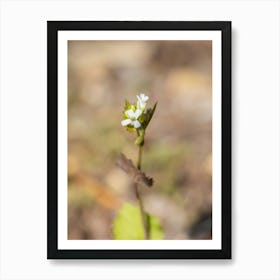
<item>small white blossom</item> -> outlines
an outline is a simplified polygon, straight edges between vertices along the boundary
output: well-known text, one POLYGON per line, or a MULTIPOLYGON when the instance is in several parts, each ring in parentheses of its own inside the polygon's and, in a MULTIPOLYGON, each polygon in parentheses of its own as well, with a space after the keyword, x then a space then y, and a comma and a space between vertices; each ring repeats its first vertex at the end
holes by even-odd
POLYGON ((146 102, 148 101, 149 97, 142 93, 139 93, 141 94, 136 96, 138 100, 137 103, 137 107, 138 109, 143 111, 144 110, 146 106, 146 102))
POLYGON ((127 117, 128 118, 121 121, 122 126, 132 125, 133 127, 137 129, 137 128, 141 127, 141 125, 139 121, 137 120, 140 116, 142 113, 142 111, 138 109, 137 108, 134 112, 132 109, 130 109, 124 112, 127 117))

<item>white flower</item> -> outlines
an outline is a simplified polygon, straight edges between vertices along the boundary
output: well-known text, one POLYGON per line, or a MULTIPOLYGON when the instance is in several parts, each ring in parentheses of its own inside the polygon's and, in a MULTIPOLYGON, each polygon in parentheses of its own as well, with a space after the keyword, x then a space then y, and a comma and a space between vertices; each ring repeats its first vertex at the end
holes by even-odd
POLYGON ((138 109, 137 108, 134 112, 132 109, 128 109, 130 110, 125 111, 125 114, 128 118, 121 121, 122 126, 126 126, 131 124, 133 127, 137 129, 137 128, 141 127, 141 125, 139 121, 137 120, 140 116, 142 113, 142 111, 138 109))
POLYGON ((137 107, 138 109, 143 111, 144 110, 146 106, 146 102, 148 101, 149 97, 142 93, 139 93, 141 94, 136 96, 138 100, 137 103, 137 107))

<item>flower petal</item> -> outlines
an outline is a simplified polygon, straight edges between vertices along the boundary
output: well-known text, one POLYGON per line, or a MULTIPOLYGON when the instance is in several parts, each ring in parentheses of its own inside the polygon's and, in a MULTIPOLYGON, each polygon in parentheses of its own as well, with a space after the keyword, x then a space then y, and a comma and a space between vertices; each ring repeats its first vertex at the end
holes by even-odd
POLYGON ((128 109, 130 110, 125 111, 125 113, 130 119, 134 118, 134 111, 132 109, 128 109))
POLYGON ((144 109, 142 108, 146 107, 144 105, 146 104, 142 104, 144 103, 140 100, 138 100, 137 103, 137 109, 142 110, 144 109))
POLYGON ((134 120, 136 121, 133 121, 133 124, 134 128, 138 128, 142 126, 141 125, 139 121, 138 120, 134 120))
POLYGON ((141 110, 142 111, 145 109, 146 105, 145 101, 144 103, 143 101, 138 95, 137 97, 138 101, 137 102, 137 109, 141 110))
POLYGON ((122 120, 121 123, 122 126, 126 126, 132 123, 131 119, 124 119, 126 120, 122 120))
POLYGON ((135 119, 139 119, 138 118, 142 113, 143 112, 139 109, 136 109, 135 113, 134 114, 135 119))
POLYGON ((143 93, 140 94, 140 98, 142 101, 143 102, 149 101, 147 100, 150 98, 143 93))
POLYGON ((142 99, 141 99, 140 95, 138 95, 140 96, 136 95, 137 98, 140 103, 142 99))

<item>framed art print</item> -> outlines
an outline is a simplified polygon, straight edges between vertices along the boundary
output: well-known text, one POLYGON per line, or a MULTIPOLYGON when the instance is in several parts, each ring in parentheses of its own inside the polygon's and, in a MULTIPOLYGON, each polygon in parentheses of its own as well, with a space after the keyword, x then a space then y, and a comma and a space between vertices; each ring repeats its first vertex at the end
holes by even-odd
POLYGON ((48 253, 48 259, 231 259, 231 22, 220 21, 212 22, 139 22, 49 21, 47 25, 48 31, 48 253))

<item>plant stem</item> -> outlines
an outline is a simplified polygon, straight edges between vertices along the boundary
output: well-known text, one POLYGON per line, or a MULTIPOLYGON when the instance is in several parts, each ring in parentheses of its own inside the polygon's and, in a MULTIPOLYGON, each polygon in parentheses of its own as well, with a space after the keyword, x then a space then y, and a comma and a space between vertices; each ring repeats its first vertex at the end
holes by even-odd
POLYGON ((141 170, 142 154, 142 149, 143 145, 139 145, 138 154, 137 168, 140 170, 141 170))
MULTIPOLYGON (((136 182, 135 185, 135 190, 136 196, 139 202, 141 216, 144 232, 145 239, 148 240, 149 238, 149 233, 148 228, 147 221, 144 210, 142 199, 138 188, 138 184, 136 182)), ((137 166, 138 169, 141 170, 142 152, 142 149, 143 145, 139 145, 138 155, 137 166)))

